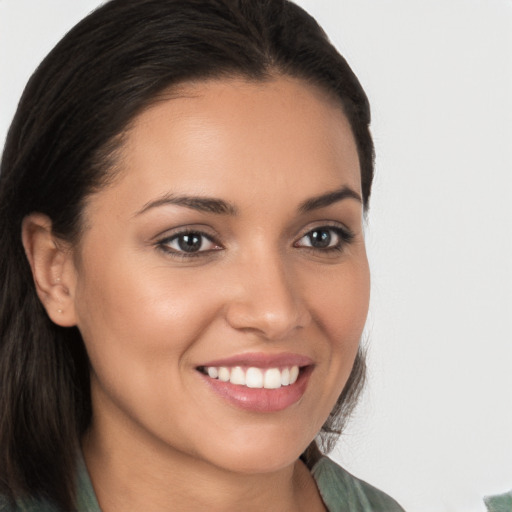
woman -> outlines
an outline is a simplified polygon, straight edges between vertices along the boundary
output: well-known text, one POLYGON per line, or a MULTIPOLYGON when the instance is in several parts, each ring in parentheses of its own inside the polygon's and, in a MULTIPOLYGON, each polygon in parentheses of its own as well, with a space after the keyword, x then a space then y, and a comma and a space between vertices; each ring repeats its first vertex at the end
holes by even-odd
POLYGON ((330 450, 355 402, 364 377, 364 363, 358 347, 368 308, 369 276, 361 221, 369 200, 373 171, 373 146, 369 130, 369 105, 359 82, 312 18, 294 4, 280 0, 111 0, 76 26, 51 52, 29 82, 8 135, 0 173, 2 297, 0 319, 1 366, 0 477, 6 510, 153 511, 310 510, 402 510, 390 497, 351 476, 320 453, 330 450))

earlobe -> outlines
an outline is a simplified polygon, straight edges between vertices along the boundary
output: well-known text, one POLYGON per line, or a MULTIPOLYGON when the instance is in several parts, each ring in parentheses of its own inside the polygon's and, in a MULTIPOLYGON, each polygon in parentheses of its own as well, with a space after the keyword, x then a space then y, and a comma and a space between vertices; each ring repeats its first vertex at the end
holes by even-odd
POLYGON ((53 235, 52 228, 52 223, 49 217, 38 213, 34 213, 24 218, 22 225, 22 240, 26 255, 31 268, 37 294, 52 321, 58 325, 68 327, 76 325, 74 302, 75 273, 72 253, 65 243, 53 235))

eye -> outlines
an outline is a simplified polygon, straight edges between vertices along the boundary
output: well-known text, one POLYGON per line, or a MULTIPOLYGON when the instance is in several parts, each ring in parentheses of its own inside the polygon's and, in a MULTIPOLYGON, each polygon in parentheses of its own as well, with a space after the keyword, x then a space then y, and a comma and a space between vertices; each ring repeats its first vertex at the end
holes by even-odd
POLYGON ((345 244, 350 242, 354 236, 349 231, 339 227, 327 226, 322 226, 309 231, 294 244, 297 247, 304 247, 313 249, 326 251, 333 250, 341 250, 345 244))
POLYGON ((158 242, 158 247, 167 252, 185 256, 192 256, 197 255, 200 253, 221 249, 221 247, 205 234, 197 231, 185 231, 166 238, 158 242))

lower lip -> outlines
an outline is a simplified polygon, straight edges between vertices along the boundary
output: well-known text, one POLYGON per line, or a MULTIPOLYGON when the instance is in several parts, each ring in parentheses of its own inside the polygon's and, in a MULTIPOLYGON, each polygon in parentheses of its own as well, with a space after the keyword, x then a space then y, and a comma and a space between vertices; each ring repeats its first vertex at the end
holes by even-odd
POLYGON ((222 381, 218 379, 213 379, 199 372, 203 378, 212 390, 230 403, 242 409, 255 412, 265 413, 281 411, 291 406, 299 401, 305 393, 309 378, 312 370, 312 366, 302 368, 296 382, 291 385, 285 386, 275 389, 255 388, 251 388, 241 385, 237 385, 222 381))

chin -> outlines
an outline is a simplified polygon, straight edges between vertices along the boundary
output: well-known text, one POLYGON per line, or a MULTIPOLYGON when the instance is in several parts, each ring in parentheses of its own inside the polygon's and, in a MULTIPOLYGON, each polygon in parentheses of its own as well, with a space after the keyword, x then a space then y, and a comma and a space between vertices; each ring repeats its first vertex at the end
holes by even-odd
POLYGON ((240 443, 234 440, 226 445, 217 445, 215 452, 210 454, 210 460, 214 461, 214 464, 236 473, 253 474, 272 473, 293 465, 311 442, 309 438, 305 439, 301 436, 292 436, 287 432, 286 437, 282 435, 266 437, 261 433, 244 442, 240 443))

